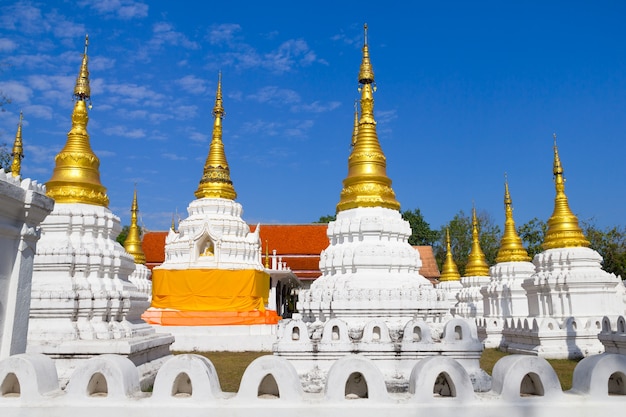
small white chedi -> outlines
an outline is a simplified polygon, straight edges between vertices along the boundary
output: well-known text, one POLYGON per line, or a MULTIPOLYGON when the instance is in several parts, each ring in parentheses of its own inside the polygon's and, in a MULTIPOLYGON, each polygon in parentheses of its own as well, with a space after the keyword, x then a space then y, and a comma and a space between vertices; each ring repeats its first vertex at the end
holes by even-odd
POLYGON ((298 302, 301 320, 282 321, 274 353, 291 361, 297 370, 307 391, 321 390, 328 369, 340 358, 351 353, 358 353, 374 360, 384 373, 387 385, 390 389, 407 390, 411 368, 421 359, 432 354, 449 356, 458 360, 473 377, 479 389, 485 380, 477 362, 483 349, 477 337, 475 323, 462 319, 452 319, 449 311, 451 306, 445 292, 437 289, 419 273, 421 262, 418 252, 409 245, 410 225, 401 217, 399 204, 386 173, 386 158, 379 144, 374 116, 374 74, 370 61, 366 26, 362 60, 359 75, 361 116, 356 118, 352 150, 348 160, 348 171, 337 207, 336 220, 328 223, 329 246, 321 253, 320 268, 322 275, 311 286, 310 290, 300 292, 298 302))
POLYGON ((134 284, 140 292, 144 293, 147 297, 147 301, 150 302, 152 297, 152 291, 151 272, 146 265, 146 258, 142 248, 141 233, 138 224, 138 211, 137 192, 135 188, 133 196, 133 201, 131 207, 131 223, 129 227, 127 236, 124 242, 124 249, 133 257, 135 264, 135 268, 133 272, 129 277, 130 282, 134 284))
POLYGON ((605 351, 598 337, 605 316, 615 329, 618 316, 624 315, 626 290, 620 278, 603 270, 601 266, 602 258, 597 252, 589 248, 589 243, 578 224, 578 218, 571 212, 565 192, 565 180, 555 137, 553 170, 556 192, 554 211, 548 222, 548 227, 543 244, 544 251, 534 256, 535 273, 522 284, 528 299, 528 317, 524 319, 509 319, 503 328, 502 348, 511 353, 529 353, 548 358, 578 358, 605 351))
POLYGON ((109 200, 105 188, 100 182, 99 161, 91 148, 87 131, 88 113, 87 102, 90 98, 87 43, 74 90, 75 103, 72 115, 72 127, 68 134, 65 146, 55 158, 56 163, 52 177, 47 183, 47 195, 55 200, 54 210, 41 225, 41 236, 34 262, 27 353, 42 353, 54 358, 61 378, 66 380, 80 361, 101 354, 112 353, 125 355, 137 365, 144 384, 148 385, 161 364, 169 354, 169 347, 173 340, 172 335, 156 334, 153 328, 140 319, 140 315, 148 306, 147 296, 136 288, 128 279, 135 267, 133 259, 115 239, 121 230, 120 219, 107 208, 109 200))

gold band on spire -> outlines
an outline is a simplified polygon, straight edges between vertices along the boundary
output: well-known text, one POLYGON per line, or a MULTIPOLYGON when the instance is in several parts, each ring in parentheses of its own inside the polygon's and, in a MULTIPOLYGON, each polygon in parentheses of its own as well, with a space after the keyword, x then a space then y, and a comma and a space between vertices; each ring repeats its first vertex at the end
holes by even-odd
POLYGON ((86 100, 90 100, 89 73, 87 66, 88 60, 87 53, 88 37, 86 37, 84 55, 74 90, 75 103, 72 115, 72 127, 68 134, 65 146, 55 158, 55 167, 51 178, 46 184, 48 196, 52 198, 58 203, 82 203, 107 207, 109 202, 105 187, 100 183, 99 160, 91 148, 87 131, 88 115, 86 100))
POLYGON ((486 261, 485 255, 481 249, 479 239, 478 224, 475 207, 473 207, 472 224, 472 246, 465 269, 465 276, 469 277, 472 276, 489 276, 489 267, 486 261))
POLYGON ((509 192, 508 181, 505 174, 505 193, 504 197, 505 213, 505 229, 501 241, 501 245, 497 254, 496 261, 497 263, 508 262, 527 262, 532 260, 523 246, 522 241, 516 230, 513 215, 512 200, 509 192))
POLYGON ((20 111, 20 115, 16 135, 13 146, 11 155, 12 157, 12 161, 10 169, 13 177, 18 177, 21 173, 21 161, 24 157, 23 150, 22 131, 23 113, 20 111))
POLYGON ((205 163, 203 174, 195 194, 196 198, 221 198, 234 200, 237 195, 234 189, 230 176, 230 172, 225 153, 222 138, 222 120, 225 115, 222 99, 221 72, 219 73, 215 104, 213 111, 214 121, 213 134, 208 156, 205 163))
POLYGON ((565 191, 565 180, 556 142, 556 134, 554 134, 554 157, 553 170, 556 192, 554 211, 548 222, 548 228, 542 246, 544 250, 557 248, 576 247, 587 247, 591 244, 586 238, 579 226, 577 217, 571 211, 565 191))
POLYGON ((400 205, 391 186, 391 182, 386 173, 386 158, 379 144, 373 110, 374 74, 370 61, 367 40, 367 25, 364 25, 365 39, 363 50, 363 56, 358 78, 361 94, 361 115, 358 125, 356 141, 352 138, 354 144, 348 162, 348 175, 344 180, 339 202, 337 206, 337 212, 359 207, 381 207, 399 210, 400 205))
POLYGON ((456 264, 453 259, 453 255, 451 249, 451 244, 450 239, 449 228, 446 228, 446 254, 444 263, 442 267, 442 272, 439 279, 440 282, 453 281, 459 281, 461 277, 456 264))
POLYGON ((145 265, 146 261, 146 258, 141 245, 141 235, 138 223, 138 214, 137 191, 135 187, 131 209, 131 222, 127 236, 124 242, 124 248, 129 254, 133 256, 135 263, 145 265))

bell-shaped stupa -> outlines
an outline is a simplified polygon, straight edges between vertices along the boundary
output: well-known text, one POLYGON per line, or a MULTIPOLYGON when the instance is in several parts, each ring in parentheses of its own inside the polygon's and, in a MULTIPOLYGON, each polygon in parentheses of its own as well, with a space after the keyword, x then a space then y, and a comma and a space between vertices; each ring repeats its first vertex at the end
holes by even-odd
POLYGON ((56 163, 51 180, 47 184, 47 195, 55 200, 54 209, 41 225, 41 237, 34 260, 33 279, 27 352, 45 354, 54 358, 61 379, 66 380, 81 360, 105 353, 125 355, 139 367, 142 383, 149 385, 158 368, 169 355, 169 347, 173 340, 172 336, 156 334, 154 329, 139 317, 149 305, 147 296, 139 291, 128 279, 134 269, 133 259, 115 239, 121 230, 120 219, 107 208, 109 200, 104 186, 100 183, 99 160, 91 149, 87 127, 90 96, 87 50, 88 38, 85 39, 85 49, 74 91, 75 101, 71 127, 64 147, 55 159, 56 163))
POLYGON ((146 257, 142 247, 141 232, 138 222, 138 214, 139 210, 137 198, 137 191, 135 188, 131 208, 131 221, 126 238, 124 242, 124 249, 133 257, 135 264, 135 269, 129 277, 129 279, 138 289, 148 297, 148 301, 151 301, 152 293, 151 271, 146 267, 146 257))
POLYGON ((202 176, 195 194, 197 198, 188 205, 188 217, 180 221, 176 231, 174 221, 166 239, 165 252, 165 262, 152 270, 153 295, 151 308, 142 316, 151 324, 166 326, 176 326, 177 346, 189 339, 191 333, 197 332, 197 328, 183 334, 181 329, 196 326, 211 326, 275 324, 279 318, 274 310, 266 308, 270 287, 270 278, 261 262, 260 227, 253 232, 242 218, 242 205, 234 200, 237 195, 232 182, 222 138, 222 124, 225 113, 223 105, 221 72, 218 79, 213 115, 214 119, 212 137, 202 176))
POLYGON ((457 296, 461 289, 462 289, 461 278, 456 262, 454 261, 450 236, 449 228, 446 228, 446 252, 441 272, 437 286, 438 289, 445 291, 451 304, 451 311, 456 315, 456 308, 458 300, 457 296))
POLYGON ((402 218, 391 181, 386 172, 386 158, 379 143, 374 112, 375 83, 365 25, 365 39, 358 78, 361 115, 353 131, 352 146, 348 161, 348 174, 344 180, 335 220, 328 224, 329 245, 320 255, 321 276, 312 283, 310 289, 299 292, 298 304, 301 319, 282 323, 273 353, 293 361, 308 391, 319 389, 313 382, 323 380, 330 366, 339 358, 356 351, 377 361, 385 375, 388 386, 399 386, 406 389, 411 368, 419 358, 433 354, 449 355, 461 361, 470 374, 479 370, 478 361, 482 347, 476 336, 476 329, 471 322, 459 318, 451 324, 450 303, 444 291, 435 288, 419 272, 422 264, 418 251, 407 242, 412 232, 409 223, 402 218), (446 343, 418 343, 415 335, 428 333, 428 338, 448 340, 453 334, 450 326, 459 325, 463 347, 452 352, 446 343))

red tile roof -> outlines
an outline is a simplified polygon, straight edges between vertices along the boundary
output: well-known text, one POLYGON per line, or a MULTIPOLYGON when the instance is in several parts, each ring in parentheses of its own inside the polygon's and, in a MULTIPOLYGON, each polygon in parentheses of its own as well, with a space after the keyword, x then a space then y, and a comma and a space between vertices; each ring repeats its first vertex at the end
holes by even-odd
MULTIPOLYGON (((266 248, 271 256, 274 249, 290 269, 302 280, 313 280, 321 275, 319 268, 320 253, 329 246, 329 241, 326 233, 328 224, 306 224, 294 225, 260 224, 260 237, 263 247, 263 263, 265 263, 266 248)), ((164 249, 167 232, 145 232, 143 239, 142 247, 146 256, 146 265, 151 269, 164 261, 165 257, 164 249)), ((419 251, 423 266, 420 273, 434 283, 440 275, 431 246, 414 246, 419 251)), ((250 225, 251 232, 256 229, 256 225, 250 225)))

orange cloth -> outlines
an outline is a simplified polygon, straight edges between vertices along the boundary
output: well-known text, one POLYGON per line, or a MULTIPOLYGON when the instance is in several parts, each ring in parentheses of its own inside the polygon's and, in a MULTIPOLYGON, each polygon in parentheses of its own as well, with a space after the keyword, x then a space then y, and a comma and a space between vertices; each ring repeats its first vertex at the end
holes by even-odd
POLYGON ((262 271, 252 270, 204 270, 200 269, 178 270, 157 269, 152 271, 152 307, 184 311, 203 312, 249 312, 257 310, 263 313, 269 296, 270 278, 268 274, 262 271))
POLYGON ((242 312, 214 312, 192 311, 182 311, 153 309, 149 309, 142 314, 142 319, 148 323, 165 326, 206 326, 231 325, 277 324, 281 317, 273 310, 242 312))

